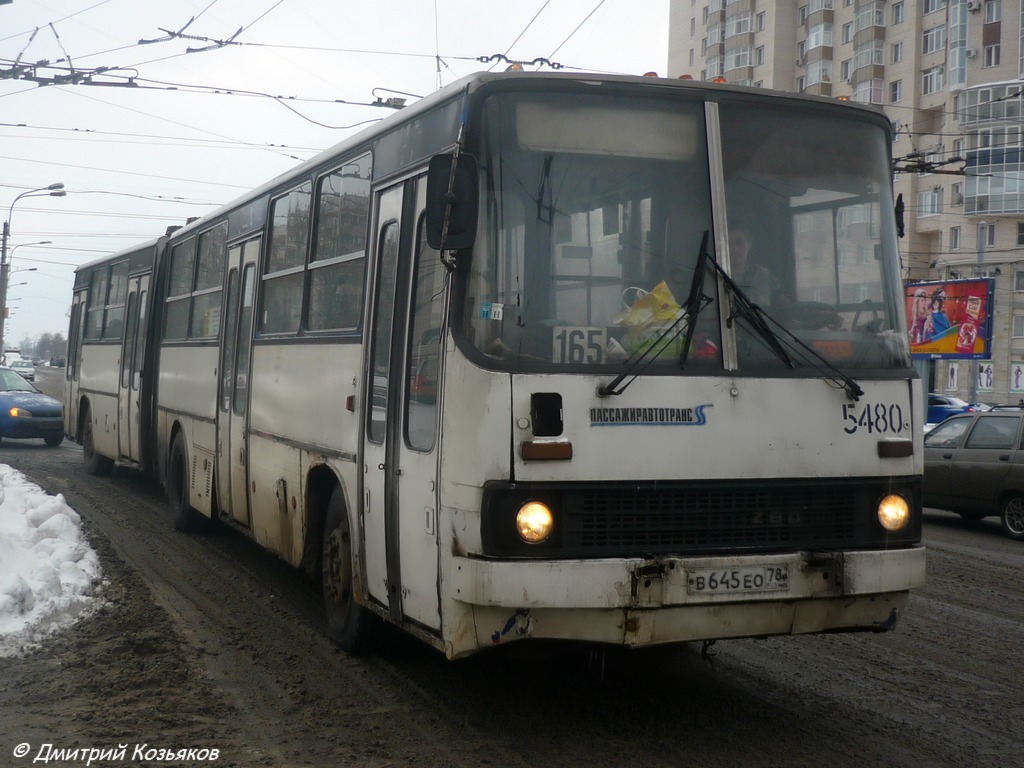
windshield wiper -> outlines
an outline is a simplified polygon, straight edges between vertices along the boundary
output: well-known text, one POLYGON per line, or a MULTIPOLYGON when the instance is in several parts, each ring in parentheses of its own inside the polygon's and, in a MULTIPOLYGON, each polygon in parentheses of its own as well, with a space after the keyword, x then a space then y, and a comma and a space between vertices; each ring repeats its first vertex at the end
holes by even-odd
MULTIPOLYGON (((711 303, 712 298, 704 293, 704 283, 709 259, 712 258, 707 248, 711 231, 705 230, 703 234, 697 261, 688 296, 684 306, 686 314, 689 318, 689 327, 694 330, 701 309, 711 303)), ((685 367, 694 333, 690 332, 686 337, 680 355, 680 369, 685 367)))
POLYGON ((727 320, 727 324, 730 328, 737 317, 744 320, 750 329, 757 334, 773 353, 785 364, 790 368, 795 367, 795 363, 783 347, 778 336, 771 328, 768 323, 769 319, 785 331, 784 327, 768 315, 760 306, 753 302, 739 286, 722 268, 711 254, 706 257, 713 265, 717 273, 721 276, 730 295, 731 312, 727 320))
POLYGON ((750 299, 746 294, 721 267, 712 255, 707 254, 707 258, 721 277, 730 295, 733 308, 726 322, 730 327, 734 319, 739 318, 754 332, 781 361, 791 368, 796 367, 792 358, 783 346, 784 343, 792 349, 797 349, 818 363, 816 368, 824 377, 843 389, 852 400, 858 400, 864 391, 854 379, 828 361, 823 355, 795 335, 783 324, 750 299), (779 329, 786 338, 782 337, 772 329, 772 325, 779 329))
POLYGON ((702 307, 710 302, 710 298, 703 294, 703 274, 706 268, 707 259, 711 258, 707 251, 709 232, 705 230, 702 240, 690 292, 685 305, 681 308, 673 322, 652 339, 644 343, 641 348, 631 354, 625 362, 625 369, 606 385, 599 386, 597 392, 600 397, 622 394, 626 389, 640 374, 639 369, 641 365, 645 368, 685 332, 686 336, 681 355, 681 364, 685 362, 692 334, 687 331, 693 328, 696 317, 702 307), (629 381, 623 382, 630 375, 629 381))
POLYGON ((704 282, 709 266, 721 277, 730 297, 732 309, 726 323, 731 327, 735 319, 741 320, 789 369, 797 366, 786 348, 798 350, 816 363, 813 367, 827 379, 843 389, 852 400, 858 400, 864 391, 854 379, 828 361, 823 355, 796 336, 783 324, 750 299, 747 295, 723 269, 708 249, 709 231, 704 231, 689 294, 675 321, 626 360, 624 370, 609 383, 598 388, 598 396, 620 395, 640 374, 641 365, 645 368, 678 338, 686 332, 680 355, 680 368, 685 365, 689 352, 696 320, 700 311, 713 300, 704 291, 704 282), (777 333, 772 326, 778 328, 781 333, 777 333))

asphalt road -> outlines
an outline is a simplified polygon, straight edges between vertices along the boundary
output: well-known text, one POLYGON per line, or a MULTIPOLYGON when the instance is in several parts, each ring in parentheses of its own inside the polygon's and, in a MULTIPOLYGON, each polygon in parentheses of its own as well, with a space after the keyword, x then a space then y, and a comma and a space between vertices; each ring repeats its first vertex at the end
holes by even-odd
POLYGON ((86 476, 77 444, 47 450, 40 441, 3 441, 0 461, 18 469, 50 493, 62 493, 83 518, 85 529, 105 565, 104 609, 22 658, 0 660, 0 765, 28 766, 42 743, 65 749, 135 747, 170 750, 217 749, 218 760, 152 760, 96 762, 92 765, 379 766, 728 766, 1024 766, 1024 664, 1020 650, 1024 617, 1024 546, 1001 535, 997 519, 969 523, 939 511, 927 513, 928 583, 915 593, 896 631, 883 635, 842 635, 719 642, 708 660, 692 645, 639 653, 594 654, 559 648, 515 649, 452 663, 413 640, 390 633, 376 656, 349 658, 323 637, 315 588, 295 572, 231 530, 196 536, 175 533, 162 490, 120 467, 106 480, 86 476), (34 752, 20 761, 12 755, 18 744, 30 744, 34 752))

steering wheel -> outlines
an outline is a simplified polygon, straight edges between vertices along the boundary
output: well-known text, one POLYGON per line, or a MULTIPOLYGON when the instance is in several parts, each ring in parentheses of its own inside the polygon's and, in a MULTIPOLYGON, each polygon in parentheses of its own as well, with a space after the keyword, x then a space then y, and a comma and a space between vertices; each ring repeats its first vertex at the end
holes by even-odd
POLYGON ((833 330, 839 330, 843 324, 843 318, 833 306, 825 303, 813 301, 792 301, 773 309, 773 313, 789 328, 795 330, 818 330, 826 328, 833 330))

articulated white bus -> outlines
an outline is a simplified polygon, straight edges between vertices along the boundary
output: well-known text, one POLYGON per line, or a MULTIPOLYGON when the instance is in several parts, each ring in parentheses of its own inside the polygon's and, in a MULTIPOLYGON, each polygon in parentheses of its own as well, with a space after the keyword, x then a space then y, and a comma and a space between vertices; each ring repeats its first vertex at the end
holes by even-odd
POLYGON ((108 473, 116 461, 164 481, 181 529, 215 519, 237 528, 321 582, 329 632, 348 651, 372 647, 375 625, 392 622, 452 657, 536 637, 635 647, 674 642, 821 632, 891 630, 925 571, 921 539, 922 393, 908 353, 891 182, 890 124, 879 111, 860 105, 742 88, 650 78, 506 73, 473 75, 435 93, 217 211, 159 239, 81 267, 73 290, 65 430, 81 443, 90 472, 108 473))

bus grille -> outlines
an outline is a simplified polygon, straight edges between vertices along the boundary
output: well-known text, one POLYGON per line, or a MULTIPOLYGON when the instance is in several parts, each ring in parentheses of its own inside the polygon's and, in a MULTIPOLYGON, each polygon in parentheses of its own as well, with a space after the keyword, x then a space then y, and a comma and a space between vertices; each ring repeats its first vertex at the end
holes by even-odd
POLYGON ((664 481, 637 483, 511 483, 496 481, 485 486, 481 532, 484 556, 551 559, 576 558, 676 556, 807 551, 838 549, 882 549, 917 545, 921 535, 920 478, 877 478, 725 480, 721 481, 664 481), (529 500, 541 501, 555 510, 555 528, 550 537, 540 544, 526 544, 518 535, 515 519, 518 509, 529 500), (902 493, 912 508, 911 524, 897 533, 886 532, 877 521, 876 511, 879 500, 889 493, 902 493))
POLYGON ((808 548, 847 545, 856 539, 857 502, 852 489, 795 487, 725 488, 703 489, 631 490, 621 489, 584 492, 578 495, 579 506, 569 505, 565 521, 563 545, 570 549, 613 551, 679 551, 698 552, 719 550, 808 548))

